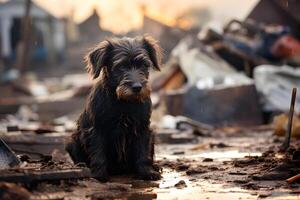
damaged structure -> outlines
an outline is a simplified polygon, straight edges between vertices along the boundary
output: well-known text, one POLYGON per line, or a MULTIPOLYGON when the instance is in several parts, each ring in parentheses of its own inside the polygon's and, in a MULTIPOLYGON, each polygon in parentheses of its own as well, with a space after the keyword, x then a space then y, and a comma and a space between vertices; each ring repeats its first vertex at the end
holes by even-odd
MULTIPOLYGON (((58 60, 60 55, 61 57, 66 47, 66 41, 65 22, 63 19, 59 19, 55 17, 45 10, 35 4, 31 5, 30 16, 34 19, 31 25, 31 42, 35 41, 35 44, 30 44, 31 54, 31 58, 35 60, 58 60)), ((23 36, 22 23, 22 19, 25 13, 24 0, 12 0, 1 4, 0 11, 1 23, 1 58, 3 59, 15 61, 16 59, 18 46, 23 36)))

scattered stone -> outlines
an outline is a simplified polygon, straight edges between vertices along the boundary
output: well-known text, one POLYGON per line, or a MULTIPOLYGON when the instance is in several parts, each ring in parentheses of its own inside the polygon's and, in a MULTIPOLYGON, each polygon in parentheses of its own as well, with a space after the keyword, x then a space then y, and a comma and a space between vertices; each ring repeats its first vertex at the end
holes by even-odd
POLYGON ((232 182, 239 184, 245 184, 249 182, 249 180, 245 179, 237 179, 239 180, 235 180, 232 182))
POLYGON ((207 168, 210 169, 208 170, 215 171, 221 169, 215 166, 211 166, 207 168))
POLYGON ((213 162, 213 159, 211 158, 207 158, 203 159, 203 162, 213 162))
POLYGON ((173 152, 173 155, 182 155, 186 153, 183 151, 179 151, 177 152, 173 152))
POLYGON ((211 143, 209 144, 210 148, 222 148, 231 147, 231 146, 226 144, 222 142, 218 143, 214 144, 216 143, 211 143))
POLYGON ((269 192, 265 191, 267 192, 261 192, 258 194, 258 198, 266 198, 270 196, 271 196, 271 194, 273 193, 269 192))
POLYGON ((198 168, 191 168, 193 169, 188 169, 186 172, 187 175, 200 174, 206 173, 208 171, 198 168))
POLYGON ((178 166, 176 168, 176 170, 181 171, 188 170, 190 166, 187 164, 182 163, 178 164, 178 166))
POLYGON ((175 188, 181 189, 187 187, 187 186, 184 180, 181 180, 173 186, 177 187, 175 188))

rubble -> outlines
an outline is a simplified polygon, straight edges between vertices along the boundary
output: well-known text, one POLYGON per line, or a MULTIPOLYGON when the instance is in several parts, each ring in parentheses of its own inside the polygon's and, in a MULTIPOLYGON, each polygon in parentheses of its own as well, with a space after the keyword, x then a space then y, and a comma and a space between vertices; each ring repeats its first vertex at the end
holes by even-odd
MULTIPOLYGON (((263 105, 263 109, 267 111, 273 111, 273 112, 277 111, 285 112, 289 110, 290 92, 294 85, 299 86, 300 84, 298 79, 299 75, 299 69, 288 66, 280 66, 282 67, 267 65, 263 65, 257 67, 254 72, 254 78, 256 87, 259 93, 261 98, 260 98, 263 105)), ((296 111, 299 110, 299 98, 297 95, 296 102, 296 111)))

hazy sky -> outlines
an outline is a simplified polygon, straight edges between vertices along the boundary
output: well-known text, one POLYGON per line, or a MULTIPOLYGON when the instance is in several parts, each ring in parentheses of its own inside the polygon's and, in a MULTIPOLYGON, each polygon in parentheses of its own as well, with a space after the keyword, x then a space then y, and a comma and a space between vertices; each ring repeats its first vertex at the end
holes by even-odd
POLYGON ((209 9, 214 18, 220 22, 233 18, 244 18, 259 0, 33 0, 38 4, 49 11, 54 15, 59 17, 69 15, 73 11, 74 20, 79 23, 83 21, 92 14, 93 9, 96 9, 101 18, 101 27, 117 32, 125 32, 131 29, 137 28, 142 25, 142 18, 141 7, 144 6, 149 14, 166 21, 167 19, 171 20, 185 11, 192 8, 199 7, 205 7, 209 9))

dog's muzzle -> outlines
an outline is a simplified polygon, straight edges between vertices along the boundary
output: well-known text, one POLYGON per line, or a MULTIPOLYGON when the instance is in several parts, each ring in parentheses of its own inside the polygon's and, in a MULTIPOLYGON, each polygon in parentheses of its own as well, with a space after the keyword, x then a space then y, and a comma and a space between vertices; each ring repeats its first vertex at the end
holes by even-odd
POLYGON ((118 99, 122 100, 131 101, 142 101, 150 97, 151 90, 148 84, 143 85, 140 83, 134 83, 130 85, 126 84, 122 84, 117 87, 116 92, 118 99))

